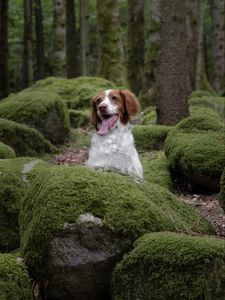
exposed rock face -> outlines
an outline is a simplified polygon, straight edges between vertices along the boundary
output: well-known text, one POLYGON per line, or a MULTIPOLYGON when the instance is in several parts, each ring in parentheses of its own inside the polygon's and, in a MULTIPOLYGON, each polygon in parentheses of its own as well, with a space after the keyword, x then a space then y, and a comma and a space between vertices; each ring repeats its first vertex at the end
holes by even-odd
POLYGON ((115 265, 122 257, 123 254, 131 244, 131 241, 115 235, 103 225, 101 219, 97 218, 90 214, 82 215, 77 223, 70 224, 65 223, 62 231, 55 236, 51 243, 50 257, 48 263, 44 276, 48 280, 47 291, 48 299, 61 300, 77 299, 82 300, 105 300, 110 299, 110 281, 112 272, 115 265))

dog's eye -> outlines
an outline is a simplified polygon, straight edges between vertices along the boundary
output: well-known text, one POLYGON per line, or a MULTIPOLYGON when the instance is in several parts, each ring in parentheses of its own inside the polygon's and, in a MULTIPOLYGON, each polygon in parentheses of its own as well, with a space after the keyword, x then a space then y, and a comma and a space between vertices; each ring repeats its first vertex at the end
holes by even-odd
POLYGON ((100 104, 101 100, 101 98, 97 98, 96 103, 99 104, 100 104))
POLYGON ((118 99, 117 97, 113 95, 112 98, 112 100, 116 102, 118 99))

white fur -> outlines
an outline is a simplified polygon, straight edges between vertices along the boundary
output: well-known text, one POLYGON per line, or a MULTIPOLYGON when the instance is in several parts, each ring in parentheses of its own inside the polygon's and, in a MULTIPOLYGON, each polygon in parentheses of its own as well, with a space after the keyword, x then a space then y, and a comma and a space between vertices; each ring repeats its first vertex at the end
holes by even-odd
POLYGON ((105 135, 101 136, 96 133, 92 136, 91 147, 89 153, 89 158, 87 162, 87 165, 94 167, 106 169, 116 171, 125 174, 127 174, 133 177, 143 179, 143 173, 142 166, 139 159, 138 154, 136 150, 130 124, 124 125, 118 120, 114 127, 105 135))
MULTIPOLYGON (((109 98, 109 93, 113 90, 106 90, 105 92, 105 96, 104 100, 100 103, 99 107, 103 106, 101 105, 106 105, 107 107, 107 112, 109 115, 113 115, 117 113, 118 111, 117 105, 111 103, 110 99, 109 98)), ((101 114, 98 108, 97 112, 101 119, 101 114)))

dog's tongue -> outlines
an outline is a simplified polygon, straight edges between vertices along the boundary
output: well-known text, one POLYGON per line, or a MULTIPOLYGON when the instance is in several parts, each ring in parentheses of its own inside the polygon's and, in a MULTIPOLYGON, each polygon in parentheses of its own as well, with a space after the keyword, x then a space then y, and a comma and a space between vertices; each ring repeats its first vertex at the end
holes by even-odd
POLYGON ((114 115, 106 119, 103 119, 99 130, 98 133, 100 135, 106 135, 108 133, 109 129, 113 127, 118 119, 118 116, 116 115, 114 115))

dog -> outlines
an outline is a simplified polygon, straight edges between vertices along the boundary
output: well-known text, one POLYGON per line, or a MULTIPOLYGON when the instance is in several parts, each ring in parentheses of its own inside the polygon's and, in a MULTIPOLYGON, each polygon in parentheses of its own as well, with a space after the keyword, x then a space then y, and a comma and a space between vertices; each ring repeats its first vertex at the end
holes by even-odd
POLYGON ((136 115, 140 110, 140 105, 134 94, 127 90, 107 90, 100 93, 92 99, 91 104, 92 109, 91 116, 91 121, 97 131, 92 136, 87 165, 91 167, 114 171, 131 176, 137 179, 143 179, 143 169, 134 143, 134 139, 131 130, 130 117, 136 115))

